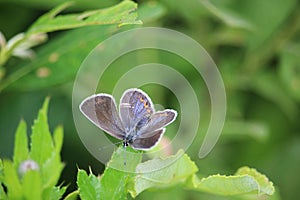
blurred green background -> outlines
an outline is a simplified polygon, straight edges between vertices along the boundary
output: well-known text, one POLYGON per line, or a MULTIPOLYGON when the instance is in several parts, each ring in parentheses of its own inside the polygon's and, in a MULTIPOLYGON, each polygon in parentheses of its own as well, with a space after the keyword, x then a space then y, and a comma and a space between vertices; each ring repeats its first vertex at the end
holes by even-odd
MULTIPOLYGON (((199 144, 210 118, 210 100, 201 77, 196 75, 188 63, 165 52, 144 51, 121 59, 108 69, 99 86, 99 91, 110 93, 118 79, 126 70, 126 66, 134 66, 138 64, 153 62, 163 63, 172 66, 187 78, 195 90, 204 91, 198 94, 201 111, 201 121, 198 136, 187 152, 197 164, 201 175, 217 174, 232 174, 241 166, 248 165, 267 175, 274 183, 282 199, 297 199, 300 195, 300 177, 299 173, 300 161, 300 58, 300 5, 298 0, 253 0, 249 1, 225 0, 202 1, 198 0, 180 1, 176 0, 144 1, 137 1, 139 6, 138 13, 145 26, 165 27, 185 33, 200 43, 208 52, 218 66, 224 81, 227 97, 227 116, 223 132, 213 151, 204 159, 198 159, 199 144)), ((64 144, 62 154, 63 160, 66 164, 61 180, 70 185, 69 190, 74 190, 77 167, 87 169, 90 165, 94 173, 102 173, 103 165, 90 155, 81 142, 77 134, 72 117, 72 86, 77 70, 85 57, 97 44, 116 32, 140 26, 119 27, 111 26, 95 26, 51 33, 47 42, 35 48, 36 56, 32 61, 13 58, 5 65, 8 75, 23 67, 32 69, 21 78, 15 81, 0 92, 0 158, 8 158, 12 157, 14 133, 18 123, 22 117, 28 124, 32 123, 46 96, 52 96, 49 111, 49 121, 51 129, 59 124, 63 124, 65 132, 64 144), (34 69, 38 66, 50 68, 50 76, 40 78, 39 71, 34 69), (55 58, 56 53, 61 56, 54 62, 51 58, 55 58)), ((0 30, 7 39, 27 29, 38 17, 63 1, 59 0, 26 0, 0 0, 0 30)), ((179 187, 165 190, 142 193, 137 199, 225 199, 227 198, 187 191, 179 187)), ((168 89, 157 85, 147 85, 142 88, 148 92, 154 101, 168 107, 179 109, 178 102, 168 89)), ((67 12, 76 12, 115 5, 120 1, 114 0, 77 0, 74 6, 67 12)), ((170 128, 175 131, 175 126, 170 128)))

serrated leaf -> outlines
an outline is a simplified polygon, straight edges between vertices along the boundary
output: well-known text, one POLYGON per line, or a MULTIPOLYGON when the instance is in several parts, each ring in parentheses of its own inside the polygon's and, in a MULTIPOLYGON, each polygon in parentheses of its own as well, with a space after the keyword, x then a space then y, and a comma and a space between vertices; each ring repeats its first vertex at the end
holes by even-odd
POLYGON ((43 187, 46 188, 50 188, 54 187, 57 183, 60 177, 60 175, 64 167, 63 163, 61 163, 60 155, 55 151, 53 151, 51 157, 48 158, 42 166, 41 172, 42 174, 43 187))
MULTIPOLYGON (((2 185, 1 178, 0 181, 0 199, 5 200, 7 199, 6 193, 5 193, 3 188, 2 185)), ((1 172, 1 167, 0 170, 1 172)), ((1 159, 0 161, 1 163, 1 159)))
POLYGON ((234 176, 217 175, 213 175, 206 178, 204 178, 199 181, 198 182, 196 176, 195 178, 196 188, 202 191, 203 191, 214 194, 227 196, 228 195, 240 195, 252 192, 257 190, 259 186, 258 185, 254 178, 248 175, 234 176))
POLYGON ((61 126, 59 126, 54 130, 53 137, 55 149, 57 154, 61 154, 60 153, 62 147, 63 141, 63 127, 61 126))
POLYGON ((139 24, 142 22, 136 19, 137 15, 135 11, 137 7, 137 4, 131 1, 123 1, 117 5, 106 9, 90 11, 77 14, 72 14, 53 16, 67 6, 68 3, 62 5, 56 8, 44 15, 33 24, 26 34, 26 39, 36 33, 52 31, 81 27, 90 28, 84 34, 81 28, 75 35, 66 37, 70 41, 68 45, 65 41, 56 43, 57 47, 46 46, 44 50, 48 53, 44 57, 38 53, 33 63, 29 62, 29 64, 20 63, 20 69, 11 74, 4 80, 0 83, 0 91, 9 86, 13 83, 27 74, 38 68, 42 68, 34 73, 29 79, 33 78, 35 82, 24 80, 20 84, 22 90, 22 83, 26 83, 26 87, 30 86, 36 89, 51 85, 56 85, 60 83, 72 80, 75 76, 76 72, 82 61, 90 51, 93 48, 105 37, 110 36, 112 27, 116 31, 118 30, 116 25, 121 26, 127 24, 139 24), (97 26, 91 27, 86 27, 93 25, 106 25, 101 27, 105 30, 110 30, 107 33, 97 26), (64 54, 69 54, 71 57, 65 57, 64 54), (74 48, 72 52, 69 48, 70 46, 74 48), (63 57, 63 63, 58 62, 63 57), (94 36, 92 37, 88 36, 89 34, 94 36), (100 30, 99 32, 92 30, 100 30), (50 75, 50 78, 45 79, 50 75), (82 37, 83 34, 86 37, 82 37), (92 43, 93 45, 87 44, 92 43))
POLYGON ((50 158, 54 149, 51 135, 49 130, 47 118, 47 114, 49 101, 49 98, 46 98, 42 107, 39 112, 37 119, 34 122, 34 124, 32 128, 31 143, 31 147, 30 158, 34 160, 41 166, 46 162, 46 160, 50 158))
POLYGON ((139 174, 135 176, 134 188, 131 188, 130 192, 133 197, 137 196, 141 192, 149 188, 156 187, 161 187, 172 186, 172 185, 185 182, 188 178, 194 174, 198 169, 194 162, 192 162, 188 156, 184 153, 182 149, 175 155, 164 159, 162 158, 158 158, 142 163, 138 165, 136 171, 139 174), (153 168, 157 168, 160 169, 152 172, 153 168))
POLYGON ((53 188, 49 188, 45 190, 44 191, 42 195, 44 197, 41 199, 46 200, 54 200, 61 199, 61 198, 65 192, 67 188, 68 187, 61 187, 63 188, 55 187, 51 187, 53 188))
POLYGON ((101 177, 101 190, 100 188, 101 199, 127 199, 127 185, 129 180, 135 176, 131 173, 136 171, 135 170, 137 166, 141 161, 142 157, 142 153, 136 151, 128 147, 124 153, 124 147, 119 147, 113 154, 111 159, 107 165, 107 167, 101 177), (123 160, 126 153, 126 161, 123 160), (126 162, 126 165, 123 163, 126 162))
POLYGON ((232 176, 219 175, 212 175, 206 178, 199 179, 196 175, 192 177, 191 182, 190 189, 194 189, 214 194, 226 196, 241 195, 249 194, 266 195, 264 194, 271 195, 274 193, 274 188, 272 182, 266 181, 262 181, 262 177, 267 178, 264 176, 257 172, 253 169, 245 168, 246 169, 241 168, 236 174, 232 176))
POLYGON ((87 174, 84 170, 79 170, 77 176, 77 184, 79 188, 79 194, 82 200, 98 200, 102 199, 100 196, 100 180, 96 176, 92 174, 88 175, 87 174))
POLYGON ((22 187, 18 177, 17 171, 15 169, 12 162, 7 160, 4 160, 3 164, 4 170, 3 169, 4 174, 4 178, 3 182, 5 185, 7 189, 7 195, 9 199, 21 199, 22 197, 22 187))
POLYGON ((22 181, 22 186, 23 194, 25 199, 38 200, 42 199, 42 187, 41 178, 40 174, 38 170, 28 170, 24 175, 22 181))
POLYGON ((70 1, 57 7, 40 17, 30 28, 26 34, 32 34, 49 32, 85 26, 94 25, 101 25, 116 24, 120 25, 129 24, 141 24, 142 21, 136 20, 137 16, 136 12, 134 12, 137 8, 137 4, 131 1, 124 1, 114 6, 109 8, 90 11, 85 12, 77 14, 68 14, 56 16, 56 15, 70 5, 70 1))
POLYGON ((18 126, 15 136, 14 152, 13 159, 16 170, 17 169, 22 161, 28 159, 29 150, 28 149, 28 143, 27 132, 27 128, 26 124, 24 120, 21 120, 18 126))
POLYGON ((77 198, 79 194, 79 191, 77 190, 75 191, 74 191, 68 194, 64 199, 65 200, 76 200, 79 198, 77 198))
POLYGON ((269 181, 269 179, 264 175, 260 173, 255 169, 247 167, 241 167, 236 173, 235 175, 249 175, 255 178, 259 185, 259 193, 264 193, 270 195, 272 195, 273 194, 275 189, 274 188, 273 183, 269 181))

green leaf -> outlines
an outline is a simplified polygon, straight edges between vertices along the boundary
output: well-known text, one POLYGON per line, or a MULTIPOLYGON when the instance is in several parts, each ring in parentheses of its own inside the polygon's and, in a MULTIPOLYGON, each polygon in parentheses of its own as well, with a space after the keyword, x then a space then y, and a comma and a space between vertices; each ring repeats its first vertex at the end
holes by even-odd
POLYGON ((47 113, 49 101, 49 98, 46 99, 41 110, 39 111, 38 118, 36 119, 32 128, 31 143, 31 148, 30 157, 38 163, 41 169, 43 188, 51 188, 56 185, 59 179, 61 173, 64 166, 61 162, 60 153, 63 137, 62 128, 58 128, 55 130, 54 141, 56 146, 54 147, 50 131, 49 130, 47 119, 47 113))
POLYGON ((55 148, 57 154, 61 154, 60 153, 62 147, 63 141, 63 127, 61 126, 59 126, 54 130, 53 137, 55 148))
POLYGON ((202 3, 202 5, 213 14, 221 20, 226 24, 232 27, 245 29, 248 30, 253 30, 253 25, 247 20, 243 18, 243 16, 238 15, 238 14, 221 7, 218 7, 211 3, 211 1, 205 0, 200 2, 202 3))
POLYGON ((132 179, 135 175, 131 172, 135 172, 136 167, 141 161, 142 157, 142 153, 136 151, 128 147, 124 153, 124 147, 119 147, 113 154, 111 159, 107 165, 107 167, 101 177, 101 190, 100 188, 101 199, 127 199, 127 185, 130 179, 132 179), (126 165, 124 165, 124 157, 126 153, 126 165))
POLYGON ((3 180, 3 172, 4 174, 3 169, 3 163, 1 159, 0 160, 0 182, 4 181, 3 180))
POLYGON ((280 63, 279 74, 281 79, 284 84, 285 87, 291 96, 300 102, 300 59, 299 61, 300 53, 300 45, 294 44, 288 44, 290 45, 286 45, 286 46, 281 53, 280 58, 280 63))
POLYGON ((49 98, 46 98, 42 108, 40 110, 37 118, 34 122, 34 124, 32 128, 31 143, 31 147, 30 158, 34 160, 41 166, 46 162, 46 160, 50 158, 54 149, 51 135, 49 130, 47 118, 47 113, 49 101, 49 98))
POLYGON ((30 28, 26 34, 32 34, 50 32, 54 31, 80 27, 92 25, 100 25, 117 24, 120 26, 127 24, 141 24, 142 21, 136 20, 137 16, 136 12, 134 12, 137 8, 137 4, 131 1, 123 1, 117 5, 106 9, 102 9, 91 11, 89 11, 77 14, 70 14, 55 16, 59 13, 65 9, 65 8, 70 6, 70 2, 65 3, 55 8, 49 12, 39 18, 30 28))
POLYGON ((54 39, 40 48, 36 56, 39 59, 34 59, 32 62, 22 63, 15 67, 20 68, 0 83, 0 90, 10 86, 9 89, 22 90, 28 91, 29 90, 38 90, 71 81, 75 78, 77 72, 83 60, 94 47, 118 29, 108 26, 96 26, 94 27, 87 27, 67 32, 60 37, 54 39), (86 37, 82 37, 83 34, 86 37))
POLYGON ((201 180, 196 176, 192 176, 191 182, 190 189, 194 189, 214 194, 226 196, 251 194, 266 195, 264 194, 271 195, 275 192, 274 191, 273 183, 269 181, 265 176, 259 173, 255 169, 251 169, 247 167, 242 167, 244 168, 240 168, 236 174, 232 176, 219 175, 213 175, 206 178, 202 178, 201 180))
POLYGON ((79 170, 77 176, 77 184, 79 188, 79 194, 81 198, 81 199, 88 200, 99 200, 104 198, 100 198, 100 180, 96 176, 92 174, 88 175, 87 174, 84 170, 79 170))
POLYGON ((5 193, 3 188, 1 184, 1 180, 0 183, 0 199, 5 200, 7 199, 6 193, 5 193))
POLYGON ((77 189, 76 191, 72 191, 74 192, 68 194, 64 199, 65 200, 75 200, 79 199, 77 198, 79 194, 79 192, 77 189))
POLYGON ((145 190, 149 188, 156 187, 162 187, 171 186, 179 183, 183 183, 197 171, 198 169, 194 162, 192 162, 188 156, 184 154, 183 150, 179 150, 177 154, 164 159, 162 158, 158 158, 142 163, 138 165, 136 171, 139 174, 135 176, 134 188, 131 188, 130 192, 133 197, 135 197, 140 193, 145 190), (154 171, 151 170, 158 167, 162 169, 154 171))
POLYGON ((145 2, 138 6, 138 12, 139 20, 140 18, 143 22, 143 23, 152 21, 157 20, 157 19, 162 17, 167 11, 165 7, 160 2, 154 1, 148 1, 150 2, 145 2))
POLYGON ((51 187, 53 188, 48 188, 45 190, 44 191, 42 196, 44 197, 41 199, 48 200, 54 200, 61 199, 61 198, 65 192, 67 187, 61 187, 63 188, 55 187, 51 187))
POLYGON ((255 169, 247 167, 241 167, 236 173, 235 175, 249 175, 253 177, 257 181, 259 185, 259 189, 258 192, 260 193, 264 193, 270 195, 271 195, 274 193, 274 189, 275 190, 272 182, 270 182, 266 176, 260 173, 255 169))
POLYGON ((224 126, 222 133, 225 136, 231 136, 234 138, 232 139, 237 139, 239 137, 244 138, 245 136, 249 136, 259 141, 266 141, 270 133, 269 127, 264 123, 260 122, 254 122, 239 120, 227 120, 227 121, 224 126))
POLYGON ((28 159, 28 143, 27 132, 27 128, 26 124, 24 120, 21 120, 18 126, 15 136, 14 152, 13 159, 16 170, 18 168, 21 162, 28 159))
POLYGON ((60 175, 64 167, 64 165, 61 161, 59 153, 58 153, 54 151, 49 159, 48 158, 42 166, 41 173, 42 173, 43 187, 46 188, 50 188, 54 187, 57 183, 60 177, 60 175))
POLYGON ((260 72, 260 73, 253 76, 249 82, 250 86, 252 89, 263 97, 273 102, 279 106, 282 110, 282 111, 286 113, 288 117, 292 118, 296 116, 297 106, 291 99, 281 83, 278 81, 278 77, 273 75, 273 73, 269 72, 260 72))
POLYGON ((22 197, 22 187, 18 177, 17 171, 15 169, 12 162, 7 160, 4 160, 3 164, 4 168, 3 173, 4 171, 4 178, 3 182, 5 185, 7 189, 7 195, 9 199, 21 199, 22 197))
POLYGON ((22 184, 23 194, 25 199, 39 200, 42 199, 42 187, 41 178, 40 174, 38 170, 28 170, 24 175, 22 180, 22 184))
POLYGON ((0 91, 6 88, 19 79, 38 68, 27 80, 27 77, 19 83, 19 89, 27 89, 30 85, 30 89, 39 89, 47 86, 51 86, 67 82, 73 80, 82 61, 91 50, 93 48, 101 41, 108 36, 110 36, 112 31, 120 30, 115 25, 121 26, 127 24, 138 24, 141 22, 136 20, 136 12, 137 4, 130 1, 124 1, 113 7, 101 10, 90 11, 78 14, 60 15, 56 17, 52 16, 63 9, 69 3, 59 6, 43 16, 29 29, 23 42, 33 34, 40 32, 59 30, 86 26, 82 30, 80 29, 72 34, 58 39, 54 46, 50 44, 50 46, 46 45, 41 51, 37 53, 36 58, 33 62, 22 63, 15 69, 19 69, 6 77, 0 84, 0 91), (106 26, 86 27, 92 25, 96 25, 101 24, 106 26), (85 38, 81 36, 85 34, 85 38))

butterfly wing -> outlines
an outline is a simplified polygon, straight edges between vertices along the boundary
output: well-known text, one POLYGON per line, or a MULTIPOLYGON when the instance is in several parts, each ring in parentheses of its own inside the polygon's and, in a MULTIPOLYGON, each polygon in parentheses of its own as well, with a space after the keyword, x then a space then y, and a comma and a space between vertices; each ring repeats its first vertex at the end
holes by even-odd
POLYGON ((116 104, 114 99, 111 95, 105 94, 97 94, 91 96, 84 99, 80 105, 80 109, 83 114, 92 122, 98 127, 103 130, 105 131, 112 136, 119 139, 123 140, 125 135, 124 129, 117 111, 116 104))
POLYGON ((159 129, 161 130, 156 130, 152 132, 150 137, 144 138, 137 138, 131 143, 130 144, 134 149, 141 150, 149 150, 158 144, 158 143, 162 137, 165 130, 166 129, 159 129))
POLYGON ((177 112, 174 110, 170 109, 166 109, 166 110, 156 112, 151 116, 150 117, 146 125, 141 128, 137 133, 137 138, 147 138, 152 137, 153 134, 155 134, 155 131, 161 129, 166 126, 173 122, 176 118, 177 116, 177 112))
POLYGON ((120 107, 120 116, 123 123, 125 127, 124 127, 126 132, 128 133, 134 130, 139 129, 147 122, 149 118, 154 112, 154 108, 150 98, 149 98, 147 94, 142 91, 138 89, 129 89, 124 92, 121 98, 120 107))

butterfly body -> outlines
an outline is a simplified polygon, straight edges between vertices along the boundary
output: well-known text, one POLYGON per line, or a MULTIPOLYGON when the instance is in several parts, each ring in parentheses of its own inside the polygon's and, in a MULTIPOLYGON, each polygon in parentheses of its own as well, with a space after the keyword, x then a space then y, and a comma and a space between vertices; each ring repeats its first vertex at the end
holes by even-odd
POLYGON ((92 122, 101 129, 105 131, 112 136, 123 141, 124 147, 129 145, 135 149, 148 150, 154 147, 159 141, 165 131, 164 127, 171 123, 176 119, 177 113, 176 111, 171 109, 155 112, 154 107, 148 95, 139 89, 128 89, 123 94, 120 101, 119 112, 118 112, 114 98, 110 95, 101 93, 86 98, 80 105, 81 112, 92 122))

